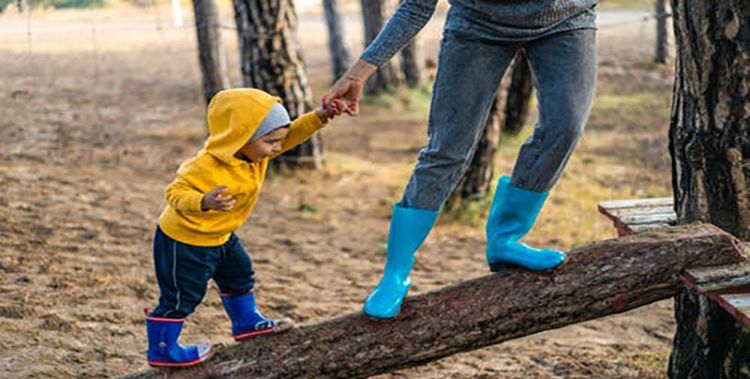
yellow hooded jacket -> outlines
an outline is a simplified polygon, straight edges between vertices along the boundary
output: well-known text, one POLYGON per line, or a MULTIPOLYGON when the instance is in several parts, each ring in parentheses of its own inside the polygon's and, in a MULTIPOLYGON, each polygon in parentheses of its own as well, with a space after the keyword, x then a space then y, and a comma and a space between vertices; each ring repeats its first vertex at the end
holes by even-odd
POLYGON ((250 215, 258 198, 265 176, 269 160, 294 147, 325 126, 314 112, 307 113, 292 122, 286 138, 282 144, 282 151, 262 161, 250 163, 235 157, 236 153, 248 142, 273 105, 282 100, 263 91, 254 89, 230 89, 216 94, 210 102, 207 113, 210 134, 202 150, 194 157, 183 162, 177 171, 176 178, 165 190, 167 205, 159 218, 159 226, 166 235, 182 243, 198 246, 219 246, 226 242, 234 231, 240 227, 250 215), (204 194, 222 185, 228 188, 225 193, 234 196, 236 203, 230 211, 201 210, 201 201, 204 194))

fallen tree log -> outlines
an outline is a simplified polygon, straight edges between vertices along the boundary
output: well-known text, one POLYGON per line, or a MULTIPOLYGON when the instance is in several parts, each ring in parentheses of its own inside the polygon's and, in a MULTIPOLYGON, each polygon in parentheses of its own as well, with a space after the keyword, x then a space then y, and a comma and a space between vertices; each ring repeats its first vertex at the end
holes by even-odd
POLYGON ((517 270, 482 277, 421 295, 408 298, 398 320, 387 322, 372 320, 360 314, 350 314, 326 322, 301 327, 286 334, 234 345, 220 350, 208 362, 192 369, 159 371, 150 370, 125 377, 131 379, 162 378, 311 378, 326 377, 359 378, 424 364, 452 354, 468 351, 536 333, 622 312, 674 296, 684 287, 679 277, 684 269, 732 264, 750 260, 750 255, 734 237, 714 226, 697 224, 660 230, 596 243, 569 252, 569 260, 562 268, 549 273, 535 273, 517 270))

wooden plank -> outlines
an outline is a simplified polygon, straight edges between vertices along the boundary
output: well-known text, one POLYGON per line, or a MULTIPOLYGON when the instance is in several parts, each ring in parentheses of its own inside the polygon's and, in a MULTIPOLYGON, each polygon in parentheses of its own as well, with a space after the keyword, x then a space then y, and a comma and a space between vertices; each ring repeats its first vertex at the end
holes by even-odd
POLYGON ((750 286, 750 262, 736 265, 713 267, 687 270, 686 273, 690 279, 692 284, 698 291, 703 293, 714 292, 725 293, 726 290, 737 287, 750 286))
POLYGON ((624 224, 629 225, 660 224, 672 225, 676 223, 676 215, 673 211, 669 213, 647 214, 634 214, 622 216, 621 215, 620 219, 624 224))
POLYGON ((673 209, 673 199, 669 197, 661 198, 637 199, 604 201, 599 203, 598 208, 600 212, 611 220, 618 232, 618 236, 622 236, 665 227, 674 225, 676 221, 676 215, 673 209))
POLYGON ((640 233, 644 232, 657 230, 659 229, 672 227, 674 225, 663 223, 655 223, 657 224, 638 225, 628 226, 628 228, 631 232, 631 234, 634 233, 640 233))
POLYGON ((687 269, 683 275, 683 279, 688 286, 717 303, 746 327, 750 327, 750 262, 714 267, 687 269))
POLYGON ((601 201, 599 204, 600 206, 610 210, 633 208, 664 207, 666 206, 673 207, 673 197, 661 197, 659 198, 634 199, 601 201))

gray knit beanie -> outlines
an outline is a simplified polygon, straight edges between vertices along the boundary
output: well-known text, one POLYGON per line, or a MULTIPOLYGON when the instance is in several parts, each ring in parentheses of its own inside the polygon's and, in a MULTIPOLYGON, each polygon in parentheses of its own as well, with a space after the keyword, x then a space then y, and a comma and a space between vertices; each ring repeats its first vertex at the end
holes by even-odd
POLYGON ((256 140, 273 131, 282 127, 288 126, 291 122, 289 114, 282 104, 276 103, 270 110, 263 120, 258 128, 250 139, 251 142, 256 140))

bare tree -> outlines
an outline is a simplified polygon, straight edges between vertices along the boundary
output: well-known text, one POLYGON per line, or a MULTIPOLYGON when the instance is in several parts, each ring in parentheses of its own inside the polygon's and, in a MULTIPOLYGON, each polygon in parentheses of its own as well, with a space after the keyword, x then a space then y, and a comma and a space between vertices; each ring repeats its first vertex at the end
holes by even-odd
MULTIPOLYGON (((292 0, 233 0, 240 48, 243 85, 261 89, 282 98, 291 117, 296 118, 313 108, 312 95, 307 79, 297 34, 297 18, 292 0)), ((320 134, 315 134, 311 139, 274 160, 292 166, 319 167, 322 163, 323 148, 320 134)))
MULTIPOLYGON (((673 0, 672 5, 677 52, 676 73, 670 130, 670 151, 673 161, 673 187, 678 224, 699 221, 710 222, 746 241, 750 240, 750 191, 748 187, 750 167, 750 122, 748 118, 750 78, 750 46, 747 42, 747 32, 750 27, 750 8, 744 0, 706 1, 673 0)), ((718 306, 699 299, 693 292, 686 290, 676 298, 675 311, 678 325, 669 367, 669 378, 748 378, 748 358, 750 354, 750 332, 718 306)))
POLYGON ((198 46, 199 58, 202 74, 204 97, 207 105, 216 93, 222 90, 230 87, 226 58, 221 37, 221 30, 220 19, 218 9, 214 0, 193 0, 198 46))

